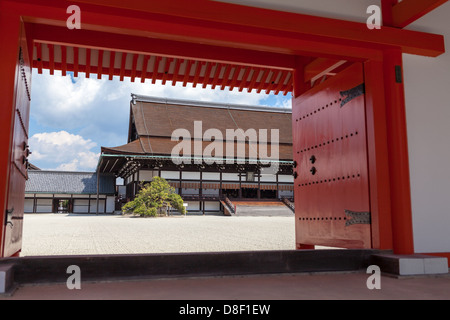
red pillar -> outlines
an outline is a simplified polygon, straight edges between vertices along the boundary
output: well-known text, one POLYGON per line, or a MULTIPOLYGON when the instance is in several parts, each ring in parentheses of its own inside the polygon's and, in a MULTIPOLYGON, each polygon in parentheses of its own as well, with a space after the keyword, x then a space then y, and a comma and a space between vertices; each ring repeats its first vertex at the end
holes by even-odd
POLYGON ((4 243, 5 217, 9 180, 9 174, 11 150, 12 126, 13 126, 14 106, 16 80, 16 70, 18 58, 18 46, 20 31, 20 17, 9 8, 8 4, 0 0, 0 46, 1 50, 0 69, 0 166, 0 257, 3 256, 4 243))
POLYGON ((384 80, 386 103, 386 116, 388 147, 389 170, 390 178, 392 227, 393 239, 393 249, 395 254, 414 254, 411 201, 410 190, 409 163, 407 137, 407 129, 405 108, 404 91, 402 68, 402 53, 400 49, 391 49, 384 52, 384 80))
MULTIPOLYGON (((298 97, 307 91, 311 88, 310 82, 305 82, 305 67, 311 60, 311 58, 296 57, 296 67, 294 71, 293 90, 293 99, 298 97)), ((302 244, 296 243, 296 249, 315 249, 315 245, 302 244)), ((294 183, 294 194, 295 195, 297 187, 294 183)), ((294 195, 294 203, 295 203, 296 199, 294 195)))
POLYGON ((389 250, 393 249, 392 228, 390 181, 388 151, 387 141, 386 108, 385 90, 383 81, 379 81, 384 78, 383 67, 383 60, 377 61, 370 60, 364 63, 366 108, 367 151, 368 159, 370 199, 372 248, 389 250))

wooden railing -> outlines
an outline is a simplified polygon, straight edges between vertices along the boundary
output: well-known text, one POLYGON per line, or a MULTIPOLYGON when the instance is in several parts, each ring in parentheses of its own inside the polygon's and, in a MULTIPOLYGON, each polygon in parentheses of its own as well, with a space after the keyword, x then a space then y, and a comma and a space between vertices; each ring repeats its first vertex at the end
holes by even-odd
POLYGON ((224 213, 225 215, 229 215, 236 214, 236 208, 234 204, 232 203, 228 197, 225 196, 220 199, 220 201, 221 203, 224 208, 224 213))
POLYGON ((295 213, 295 206, 294 202, 292 202, 289 198, 283 197, 282 200, 283 203, 291 209, 291 211, 295 213))

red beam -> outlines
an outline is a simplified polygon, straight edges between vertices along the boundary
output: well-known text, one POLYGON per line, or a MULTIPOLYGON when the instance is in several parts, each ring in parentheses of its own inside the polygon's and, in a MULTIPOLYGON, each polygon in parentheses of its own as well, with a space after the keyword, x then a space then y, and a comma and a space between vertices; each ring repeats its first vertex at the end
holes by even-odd
POLYGON ((266 83, 266 80, 268 76, 270 71, 269 69, 265 69, 263 75, 260 80, 260 82, 257 88, 257 93, 260 93, 266 83))
POLYGON ((163 76, 162 83, 164 86, 167 80, 170 69, 170 65, 171 65, 173 59, 171 58, 167 58, 166 56, 165 61, 165 63, 163 71, 163 76))
POLYGON ((284 85, 286 78, 289 74, 289 72, 288 71, 284 71, 281 77, 280 78, 277 88, 275 90, 275 95, 276 95, 281 91, 284 86, 284 85))
POLYGON ((79 49, 78 47, 74 47, 74 60, 73 64, 74 66, 73 70, 74 74, 74 77, 78 77, 78 73, 79 59, 79 49))
POLYGON ((280 75, 281 71, 277 72, 276 73, 274 69, 272 72, 272 75, 269 81, 269 84, 266 90, 266 94, 269 94, 271 90, 272 90, 275 85, 275 82, 279 75, 280 75))
POLYGON ((242 92, 244 88, 247 81, 249 75, 252 68, 248 67, 246 67, 246 69, 241 80, 241 82, 239 86, 239 92, 242 92))
POLYGON ((196 69, 195 71, 193 83, 193 87, 196 87, 198 80, 200 76, 201 71, 203 64, 203 62, 199 61, 197 61, 196 69))
POLYGON ((282 54, 260 51, 221 47, 201 44, 140 37, 132 35, 124 35, 88 30, 77 30, 73 33, 66 28, 37 24, 29 24, 33 31, 33 37, 35 41, 71 46, 88 47, 95 49, 111 50, 142 54, 165 56, 175 58, 188 59, 256 66, 264 66, 288 70, 292 70, 294 59, 293 55, 282 54))
POLYGON ((155 57, 155 59, 153 69, 152 80, 152 84, 155 84, 158 72, 159 66, 160 60, 161 62, 161 57, 155 57))
POLYGON ((239 75, 241 71, 241 67, 239 66, 235 66, 234 69, 233 77, 229 87, 230 92, 231 91, 233 90, 235 86, 239 75))
MULTIPOLYGON (((367 44, 366 48, 376 45, 401 47, 405 53, 422 54, 433 56, 442 54, 444 49, 443 38, 431 40, 423 33, 392 28, 383 28, 374 33, 367 29, 366 23, 362 23, 272 10, 208 0, 136 1, 108 0, 78 0, 74 2, 110 7, 112 12, 116 11, 122 14, 120 21, 114 20, 116 27, 133 25, 148 31, 144 24, 132 23, 126 19, 125 11, 129 14, 143 13, 147 14, 147 21, 155 24, 157 20, 172 23, 172 27, 166 24, 160 32, 167 34, 174 31, 173 22, 179 21, 186 41, 195 37, 208 39, 215 43, 236 42, 246 43, 247 46, 264 42, 265 35, 269 37, 277 33, 279 41, 285 35, 291 39, 306 40, 306 38, 325 41, 329 39, 327 48, 331 49, 335 41, 350 41, 367 44), (200 30, 194 23, 211 26, 200 30), (251 29, 255 31, 259 36, 250 35, 251 29), (188 28, 187 21, 192 23, 188 28), (148 19, 150 15, 154 19, 148 19)), ((295 40, 285 47, 297 47, 293 50, 314 50, 312 47, 295 40)), ((444 0, 404 0, 403 2, 413 2, 412 7, 418 2, 435 3, 444 0)), ((350 56, 357 52, 342 52, 344 56, 350 56)), ((335 55, 341 55, 335 50, 335 55)))
POLYGON ((141 83, 144 83, 147 76, 148 60, 149 62, 150 56, 146 55, 147 56, 144 56, 143 64, 142 68, 141 83))
POLYGON ((88 48, 86 50, 86 69, 85 74, 86 72, 86 78, 88 78, 90 77, 90 73, 91 63, 90 64, 91 56, 91 50, 92 49, 88 48))
POLYGON ((110 53, 109 70, 109 80, 113 80, 114 71, 115 59, 115 51, 111 51, 110 53))
POLYGON ((397 4, 399 0, 381 0, 382 20, 383 26, 393 27, 393 19, 392 10, 393 6, 397 4))
POLYGON ((207 62, 206 70, 204 76, 202 86, 202 88, 206 88, 206 87, 209 83, 211 71, 214 63, 212 62, 207 62))
POLYGON ((131 75, 131 82, 134 82, 136 77, 137 59, 138 61, 139 56, 137 54, 133 54, 132 64, 131 75))
POLYGON ((215 72, 214 77, 212 83, 212 87, 210 88, 215 89, 216 85, 217 85, 220 74, 222 69, 222 65, 221 63, 217 63, 215 72))
POLYGON ((40 43, 36 43, 37 54, 37 58, 38 64, 37 63, 38 73, 41 74, 42 74, 42 69, 43 71, 42 65, 43 67, 42 60, 42 44, 40 43))
POLYGON ((396 4, 392 8, 392 26, 399 28, 403 28, 425 15, 448 1, 449 0, 404 0, 396 4))
POLYGON ((231 71, 231 65, 227 65, 223 76, 221 84, 221 88, 219 89, 224 90, 225 87, 227 83, 229 75, 231 71))
POLYGON ((124 79, 125 74, 125 70, 127 54, 126 52, 122 52, 121 62, 120 73, 120 81, 123 81, 124 79))
POLYGON ((101 71, 103 67, 103 58, 104 52, 103 50, 99 50, 98 53, 98 66, 97 79, 101 79, 102 75, 102 73, 101 71))
POLYGON ((186 64, 185 73, 183 80, 183 87, 186 87, 190 73, 191 68, 194 62, 192 60, 188 60, 186 64))
POLYGON ((182 59, 176 59, 176 63, 174 71, 172 78, 172 86, 175 86, 177 81, 176 80, 178 76, 179 72, 180 66, 183 61, 182 59))
POLYGON ((254 87, 253 87, 256 81, 261 69, 260 68, 256 68, 253 73, 252 78, 249 85, 247 89, 247 92, 250 93, 254 87))
POLYGON ((54 62, 55 64, 54 57, 54 45, 50 44, 46 47, 48 47, 49 53, 49 57, 50 75, 53 75, 54 73, 54 62))
POLYGON ((61 55, 62 71, 62 75, 65 76, 66 76, 67 66, 67 48, 64 46, 62 46, 61 49, 61 55))

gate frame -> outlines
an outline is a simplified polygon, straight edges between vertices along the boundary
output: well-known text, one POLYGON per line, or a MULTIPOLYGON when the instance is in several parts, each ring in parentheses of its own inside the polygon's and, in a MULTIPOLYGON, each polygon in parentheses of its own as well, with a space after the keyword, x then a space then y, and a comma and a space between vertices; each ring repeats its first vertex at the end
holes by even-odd
MULTIPOLYGON (((360 23, 270 10, 205 0, 142 1, 125 2, 116 0, 82 0, 53 2, 49 0, 0 0, 0 42, 2 46, 2 58, 0 62, 0 106, 14 106, 15 92, 14 82, 20 24, 29 22, 65 27, 68 16, 65 9, 74 2, 82 7, 82 28, 100 32, 109 32, 107 40, 113 49, 116 45, 114 35, 130 35, 159 37, 171 40, 181 40, 191 44, 201 42, 226 48, 239 48, 286 54, 345 59, 351 61, 360 61, 364 64, 366 87, 366 113, 368 148, 369 182, 372 217, 372 237, 373 249, 392 249, 399 254, 409 254, 414 252, 413 240, 404 92, 403 83, 396 82, 395 71, 402 67, 402 52, 436 57, 445 51, 442 36, 387 27, 376 30, 367 31, 367 25, 360 23)), ((3 257, 4 235, 4 223, 9 180, 9 164, 14 110, 3 107, 0 119, 0 194, 0 257, 3 257)), ((305 61, 299 58, 294 67, 294 98, 309 89, 305 80, 305 61)), ((33 30, 26 30, 29 50, 32 50, 33 30)))

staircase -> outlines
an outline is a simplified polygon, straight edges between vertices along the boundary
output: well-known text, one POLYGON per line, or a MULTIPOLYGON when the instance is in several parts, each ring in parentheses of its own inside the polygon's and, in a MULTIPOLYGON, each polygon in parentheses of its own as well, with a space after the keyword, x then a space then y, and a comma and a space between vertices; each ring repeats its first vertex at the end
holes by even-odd
POLYGON ((276 200, 270 201, 264 200, 259 201, 233 201, 236 207, 236 216, 272 216, 276 217, 287 216, 292 217, 293 215, 292 209, 284 204, 283 202, 276 200))
POLYGON ((228 197, 223 197, 225 198, 221 198, 220 201, 224 209, 224 215, 229 216, 236 214, 236 206, 232 203, 228 197))
POLYGON ((283 203, 294 213, 295 213, 295 206, 294 202, 287 198, 283 197, 282 200, 283 203))

